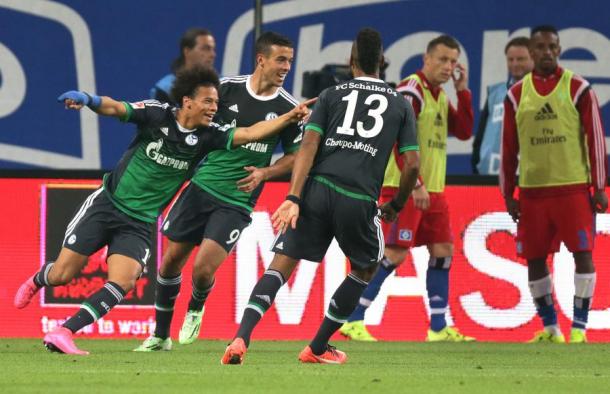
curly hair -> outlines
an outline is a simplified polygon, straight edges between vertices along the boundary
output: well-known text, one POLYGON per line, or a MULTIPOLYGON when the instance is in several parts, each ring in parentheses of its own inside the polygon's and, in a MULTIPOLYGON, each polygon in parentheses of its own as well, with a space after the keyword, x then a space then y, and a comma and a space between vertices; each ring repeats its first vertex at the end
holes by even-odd
POLYGON ((193 98, 196 94, 198 87, 213 87, 218 89, 219 85, 219 78, 216 72, 213 68, 201 66, 198 66, 188 69, 183 68, 177 72, 176 77, 171 90, 171 95, 179 105, 181 105, 183 97, 188 97, 193 98))

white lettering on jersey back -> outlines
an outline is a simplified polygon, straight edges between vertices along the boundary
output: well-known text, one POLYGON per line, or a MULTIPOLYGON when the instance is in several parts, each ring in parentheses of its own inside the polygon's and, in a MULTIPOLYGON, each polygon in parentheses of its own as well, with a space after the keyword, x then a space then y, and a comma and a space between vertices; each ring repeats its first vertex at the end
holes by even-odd
POLYGON ((372 146, 359 141, 336 140, 331 137, 326 139, 325 145, 331 147, 338 147, 342 149, 347 149, 364 151, 374 157, 375 157, 378 150, 379 149, 372 146))

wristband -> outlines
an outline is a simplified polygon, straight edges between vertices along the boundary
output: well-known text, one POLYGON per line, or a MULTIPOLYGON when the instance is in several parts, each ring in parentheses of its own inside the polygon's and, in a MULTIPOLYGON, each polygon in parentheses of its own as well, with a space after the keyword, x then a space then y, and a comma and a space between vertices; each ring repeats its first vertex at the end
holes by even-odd
POLYGON ((299 197, 295 195, 290 194, 288 195, 287 195, 285 199, 288 201, 290 201, 298 205, 301 201, 299 197))
POLYGON ((91 109, 97 109, 101 104, 101 97, 96 95, 91 95, 85 92, 83 92, 89 99, 88 103, 86 105, 91 109))
POLYGON ((392 209, 397 212, 400 212, 404 206, 399 205, 394 199, 393 199, 389 201, 389 204, 392 209))

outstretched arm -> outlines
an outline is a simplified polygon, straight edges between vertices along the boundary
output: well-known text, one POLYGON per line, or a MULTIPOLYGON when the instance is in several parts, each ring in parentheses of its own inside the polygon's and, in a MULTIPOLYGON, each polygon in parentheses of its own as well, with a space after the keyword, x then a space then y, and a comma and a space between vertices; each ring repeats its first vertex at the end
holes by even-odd
POLYGON ((85 92, 77 91, 67 91, 58 97, 58 101, 64 103, 66 108, 69 109, 79 110, 85 106, 87 106, 92 110, 100 115, 111 116, 119 118, 124 118, 127 113, 127 109, 123 103, 106 96, 100 97, 102 96, 91 95, 85 92))
POLYGON ((291 123, 295 123, 306 117, 310 112, 307 107, 315 102, 318 98, 312 98, 300 104, 290 111, 274 119, 266 121, 262 121, 248 127, 240 127, 235 130, 232 143, 233 147, 264 139, 279 132, 291 123))

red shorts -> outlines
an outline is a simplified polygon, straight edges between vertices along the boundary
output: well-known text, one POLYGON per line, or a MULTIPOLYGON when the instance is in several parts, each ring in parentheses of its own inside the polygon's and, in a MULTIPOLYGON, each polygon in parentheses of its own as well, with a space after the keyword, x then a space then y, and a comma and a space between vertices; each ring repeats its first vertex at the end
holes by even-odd
MULTIPOLYGON (((404 208, 400 213, 396 221, 389 223, 382 221, 382 227, 386 245, 393 245, 408 248, 415 246, 428 245, 436 243, 448 243, 453 241, 450 223, 448 206, 445 197, 443 193, 430 193, 430 207, 424 211, 415 208, 413 199, 409 198, 404 208)), ((393 188, 383 188, 380 200, 381 204, 390 201, 394 196, 397 189, 393 188)))
POLYGON ((558 252, 560 244, 563 241, 570 252, 592 251, 594 245, 595 231, 595 217, 589 192, 585 190, 577 192, 552 196, 528 197, 521 195, 520 200, 520 219, 518 224, 517 241, 517 252, 519 256, 528 259, 546 258, 549 253, 558 252))

